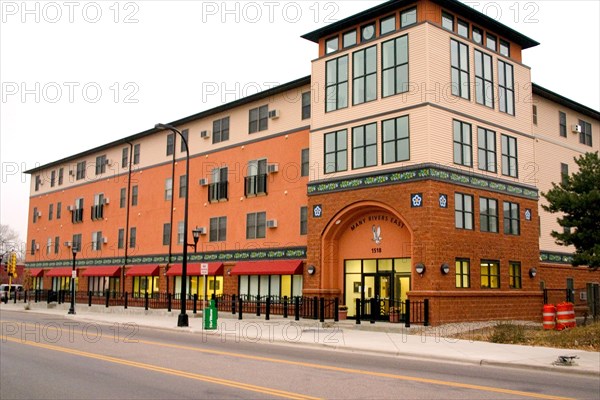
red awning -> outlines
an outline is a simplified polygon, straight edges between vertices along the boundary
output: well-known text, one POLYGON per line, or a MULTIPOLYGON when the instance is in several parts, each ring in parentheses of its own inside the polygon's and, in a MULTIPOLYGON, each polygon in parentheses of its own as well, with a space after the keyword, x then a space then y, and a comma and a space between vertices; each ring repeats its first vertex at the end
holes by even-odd
POLYGON ((54 269, 50 269, 46 274, 46 277, 71 277, 72 273, 72 268, 52 268, 54 269))
POLYGON ((102 266, 98 267, 88 267, 82 274, 82 276, 87 277, 119 277, 121 268, 120 266, 102 266))
MULTIPOLYGON (((223 275, 223 263, 217 262, 208 263, 208 275, 212 276, 223 275)), ((200 263, 187 263, 187 276, 201 276, 201 267, 200 263)), ((167 276, 182 276, 182 264, 172 264, 167 272, 167 276)))
POLYGON ((30 268, 28 270, 31 276, 35 278, 40 277, 43 275, 44 270, 41 268, 30 268))
POLYGON ((126 272, 126 276, 159 276, 159 265, 138 265, 129 267, 126 272))
POLYGON ((265 261, 243 262, 238 262, 235 267, 231 271, 231 275, 295 275, 302 274, 302 260, 281 260, 277 261, 265 261))

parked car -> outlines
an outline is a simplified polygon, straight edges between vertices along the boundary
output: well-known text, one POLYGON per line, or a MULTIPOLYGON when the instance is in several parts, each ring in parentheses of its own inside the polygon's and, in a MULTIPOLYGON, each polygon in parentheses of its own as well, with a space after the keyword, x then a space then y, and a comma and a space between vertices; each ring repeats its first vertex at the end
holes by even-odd
MULTIPOLYGON (((14 299, 15 295, 16 292, 17 294, 17 298, 22 298, 23 294, 23 286, 19 284, 12 284, 10 287, 10 297, 7 298, 10 299, 14 299)), ((0 299, 3 300, 8 296, 9 289, 9 285, 7 284, 1 284, 0 287, 0 299)))

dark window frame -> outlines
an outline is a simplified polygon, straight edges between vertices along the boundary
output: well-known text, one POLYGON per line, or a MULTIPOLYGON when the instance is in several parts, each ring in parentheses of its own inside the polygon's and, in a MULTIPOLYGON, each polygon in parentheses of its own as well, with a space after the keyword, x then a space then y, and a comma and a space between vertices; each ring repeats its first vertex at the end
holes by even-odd
POLYGON ((472 132, 472 125, 463 121, 453 120, 453 160, 454 164, 469 167, 473 167, 472 132), (460 150, 460 158, 457 160, 457 150, 460 150), (465 155, 469 154, 469 159, 465 160, 465 155), (460 130, 457 132, 457 123, 460 130), (466 131, 466 127, 468 127, 468 134, 466 131), (468 143, 464 140, 468 138, 468 143))
POLYGON ((310 91, 308 92, 302 93, 301 106, 301 116, 302 120, 310 119, 311 117, 311 97, 312 93, 310 91))
POLYGON ((249 134, 255 133, 268 130, 268 123, 269 105, 263 105, 249 110, 249 134))
POLYGON ((216 144, 227 141, 229 140, 230 130, 230 117, 229 116, 213 121, 212 144, 216 144))
POLYGON ((455 228, 457 229, 473 231, 474 229, 474 196, 469 194, 457 192, 455 194, 455 228), (465 200, 470 199, 470 210, 467 209, 465 200), (461 207, 459 209, 459 198, 461 199, 460 203, 461 207), (468 225, 470 221, 470 228, 468 225), (460 222, 459 219, 459 215, 460 217, 460 222))
POLYGON ((95 175, 100 175, 105 173, 106 171, 107 159, 106 155, 96 156, 95 173, 95 175))
POLYGON ((471 89, 470 80, 470 71, 469 46, 462 42, 451 38, 451 91, 452 95, 462 98, 466 100, 470 100, 471 89), (463 54, 467 58, 463 59, 463 54))
POLYGON ((175 134, 173 133, 168 133, 166 139, 167 139, 166 148, 166 156, 170 156, 174 155, 175 143, 175 134))
POLYGON ((209 242, 213 243, 214 242, 223 242, 227 240, 227 216, 221 216, 219 217, 214 217, 210 218, 209 223, 209 242))
POLYGON ((455 284, 456 288, 465 289, 470 288, 470 259, 466 258, 455 258, 455 284), (464 283, 466 278, 466 284, 464 283))
POLYGON ((559 135, 562 137, 567 137, 567 117, 565 112, 559 111, 559 135))
POLYGON ((171 238, 171 223, 164 223, 163 226, 162 242, 163 246, 168 245, 170 244, 171 238))
POLYGON ((481 260, 480 265, 481 289, 500 289, 501 285, 500 262, 497 260, 481 260), (484 277, 487 281, 487 285, 484 285, 484 277), (494 272, 492 267, 496 267, 494 272), (488 271, 484 273, 484 268, 488 271))
POLYGON ((498 60, 498 97, 499 111, 506 114, 514 116, 516 112, 515 109, 514 80, 514 68, 512 65, 501 60, 498 60), (510 81, 506 78, 510 76, 510 81))
POLYGON ((348 170, 348 164, 347 160, 348 154, 348 133, 347 129, 337 131, 328 133, 324 135, 324 173, 327 174, 346 171, 348 170), (334 135, 335 149, 328 149, 327 146, 328 138, 332 135, 334 135), (333 165, 333 170, 330 169, 327 167, 333 163, 328 162, 328 156, 331 156, 332 154, 334 158, 333 165), (344 147, 337 148, 341 140, 340 136, 345 135, 345 140, 343 140, 344 147), (344 166, 340 165, 340 157, 344 162, 344 166), (343 156, 344 152, 346 156, 343 156))
POLYGON ((479 209, 480 221, 480 231, 488 233, 499 233, 498 205, 498 200, 496 199, 484 197, 480 197, 480 205, 479 209), (494 208, 495 212, 491 211, 492 207, 491 206, 492 202, 494 204, 494 208), (484 202, 485 204, 485 209, 484 206, 484 202))
POLYGON ((359 169, 377 166, 378 162, 377 149, 377 139, 378 135, 377 130, 377 123, 375 122, 370 124, 358 126, 352 128, 352 169, 359 169), (371 151, 374 156, 374 162, 368 164, 368 155, 371 151), (362 146, 355 144, 361 141, 356 139, 362 139, 362 146), (373 142, 367 142, 367 141, 371 135, 373 142), (368 129, 374 129, 374 131, 369 132, 368 129), (362 157, 360 157, 360 152, 362 152, 362 157), (363 163, 358 163, 359 160, 363 163), (362 138, 358 137, 362 135, 362 138))
POLYGON ((131 189, 132 189, 131 196, 131 203, 132 207, 138 205, 139 196, 139 192, 138 185, 134 185, 131 189))
POLYGON ((455 19, 454 15, 449 13, 445 11, 442 11, 441 24, 442 28, 451 32, 454 32, 455 24, 455 19), (446 25, 450 22, 450 26, 446 25))
POLYGON ((407 114, 396 118, 382 121, 381 125, 382 135, 382 145, 381 149, 382 153, 382 165, 406 161, 409 161, 411 156, 410 147, 410 118, 407 114), (407 135, 402 137, 398 136, 403 132, 399 132, 398 125, 400 121, 406 119, 407 135), (394 157, 392 160, 388 160, 386 156, 386 148, 390 143, 394 143, 394 157), (399 152, 405 144, 406 145, 407 151, 407 158, 401 158, 398 157, 399 152), (386 140, 386 133, 390 126, 393 126, 393 135, 392 140, 386 140), (393 124, 389 124, 392 120, 393 124))
POLYGON ((417 7, 411 7, 400 12, 400 28, 402 29, 413 25, 417 23, 417 7), (411 16, 410 22, 406 22, 407 18, 407 16, 411 16))
POLYGON ((495 173, 497 173, 497 160, 496 137, 496 132, 482 127, 478 127, 478 169, 484 171, 495 173))
POLYGON ((309 176, 310 170, 310 148, 306 148, 301 150, 301 177, 305 177, 309 176))
POLYGON ((476 103, 494 109, 495 105, 494 98, 493 60, 492 56, 475 48, 474 53, 475 75, 475 97, 476 103), (486 65, 489 66, 489 74, 487 71, 486 65))
POLYGON ((522 289, 522 266, 521 262, 513 261, 509 261, 509 289, 522 289))
POLYGON ((347 108, 349 101, 349 59, 348 55, 345 55, 326 62, 326 76, 325 99, 325 112, 327 113, 347 108), (344 81, 342 76, 340 79, 340 60, 345 60, 346 66, 345 74, 346 76, 344 81), (335 68, 335 78, 331 83, 327 81, 327 76, 328 78, 330 68, 335 68), (345 103, 339 101, 341 100, 340 93, 342 93, 344 89, 345 87, 345 103), (331 89, 334 89, 333 96, 328 95, 331 89), (335 103, 334 107, 330 107, 331 103, 335 103))
POLYGON ((518 143, 516 138, 502 133, 501 138, 502 164, 502 175, 507 176, 518 178, 518 143), (514 147, 514 152, 512 151, 512 147, 514 147), (511 146, 512 143, 515 146, 511 146))
POLYGON ((381 45, 381 97, 384 98, 407 92, 410 72, 409 69, 409 48, 408 35, 406 34, 384 42, 381 45), (406 81, 404 82, 397 80, 398 76, 399 70, 406 70, 406 81), (391 56, 393 60, 388 67, 385 66, 386 55, 388 51, 394 52, 391 56), (386 90, 388 83, 393 77, 394 91, 387 93, 386 90), (407 49, 405 54, 406 62, 402 62, 403 54, 398 54, 398 47, 407 49), (402 41, 406 42, 406 46, 402 47, 402 41), (387 47, 390 43, 394 43, 391 47, 387 47), (388 73, 388 71, 392 71, 393 73, 388 73))
POLYGON ((248 213, 246 223, 246 239, 262 239, 266 238, 266 212, 256 212, 254 213, 248 213))
POLYGON ((592 147, 592 125, 586 121, 580 119, 578 122, 581 127, 581 132, 579 136, 579 140, 580 144, 581 144, 592 147))
POLYGON ((507 201, 503 201, 503 216, 504 234, 508 235, 519 236, 520 234, 520 204, 507 201))
POLYGON ((308 207, 303 205, 300 209, 300 236, 304 236, 308 234, 308 207))

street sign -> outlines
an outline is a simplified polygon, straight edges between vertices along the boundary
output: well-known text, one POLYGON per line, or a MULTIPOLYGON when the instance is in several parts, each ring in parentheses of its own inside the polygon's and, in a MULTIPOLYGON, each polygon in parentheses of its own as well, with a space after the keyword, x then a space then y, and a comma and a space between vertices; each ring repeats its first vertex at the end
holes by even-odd
POLYGON ((201 275, 204 276, 208 275, 208 263, 201 263, 201 275))
POLYGON ((77 278, 77 273, 76 271, 72 271, 72 278, 75 279, 77 278))

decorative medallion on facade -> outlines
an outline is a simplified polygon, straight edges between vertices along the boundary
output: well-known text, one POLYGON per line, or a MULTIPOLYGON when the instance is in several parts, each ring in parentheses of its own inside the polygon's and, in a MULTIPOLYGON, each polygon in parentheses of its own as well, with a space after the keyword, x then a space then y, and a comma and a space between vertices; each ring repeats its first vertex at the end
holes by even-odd
POLYGON ((316 218, 320 218, 322 215, 322 206, 320 205, 317 205, 313 206, 313 217, 316 218))
POLYGON ((421 193, 417 193, 419 194, 412 194, 411 197, 411 206, 414 208, 422 207, 423 199, 423 194, 421 193))
POLYGON ((373 239, 372 239, 375 243, 376 245, 380 245, 382 241, 381 232, 381 226, 377 226, 373 225, 372 228, 373 235, 373 239))
POLYGON ((527 221, 531 221, 532 217, 532 213, 531 209, 526 209, 525 212, 525 218, 527 221))
POLYGON ((445 194, 440 194, 439 199, 439 204, 440 208, 447 208, 448 206, 448 196, 445 194))

